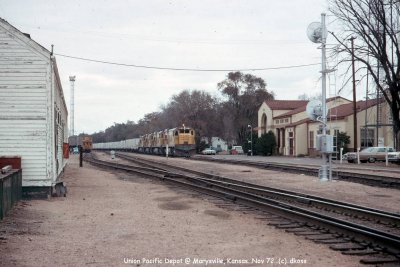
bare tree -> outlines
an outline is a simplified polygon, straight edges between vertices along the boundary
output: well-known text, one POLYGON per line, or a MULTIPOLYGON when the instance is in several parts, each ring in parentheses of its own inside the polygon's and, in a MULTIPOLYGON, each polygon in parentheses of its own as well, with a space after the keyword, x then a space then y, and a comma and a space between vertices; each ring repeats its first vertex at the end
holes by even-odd
POLYGON ((298 100, 322 100, 322 94, 320 93, 312 94, 314 95, 309 95, 305 93, 302 94, 297 97, 298 100))
POLYGON ((259 108, 263 101, 267 100, 274 99, 273 93, 267 91, 265 82, 263 79, 250 74, 244 74, 240 72, 230 72, 225 80, 219 83, 218 82, 218 87, 221 91, 223 95, 227 97, 227 101, 223 103, 224 125, 227 129, 227 133, 231 133, 233 136, 227 136, 228 140, 236 139, 237 143, 241 145, 245 141, 249 124, 254 126, 257 125, 257 113, 259 108))
POLYGON ((304 93, 300 95, 299 95, 297 99, 300 100, 309 100, 309 98, 308 94, 304 93))
POLYGON ((217 110, 217 100, 207 92, 198 90, 185 90, 177 95, 173 96, 168 104, 162 108, 162 113, 166 115, 166 119, 169 123, 168 127, 179 126, 183 124, 192 127, 196 130, 196 134, 198 138, 203 137, 207 137, 218 136, 221 127, 218 122, 220 121, 217 110))
POLYGON ((352 51, 350 42, 348 41, 351 37, 355 37, 354 53, 354 57, 363 67, 357 71, 366 70, 375 82, 378 89, 390 107, 392 112, 394 131, 396 138, 396 147, 399 148, 399 143, 400 121, 399 117, 400 105, 400 59, 399 40, 400 36, 398 19, 400 15, 400 0, 330 0, 330 10, 332 14, 336 16, 343 26, 342 32, 332 33, 334 37, 340 44, 334 51, 344 57, 340 62, 349 64, 351 60, 352 51))

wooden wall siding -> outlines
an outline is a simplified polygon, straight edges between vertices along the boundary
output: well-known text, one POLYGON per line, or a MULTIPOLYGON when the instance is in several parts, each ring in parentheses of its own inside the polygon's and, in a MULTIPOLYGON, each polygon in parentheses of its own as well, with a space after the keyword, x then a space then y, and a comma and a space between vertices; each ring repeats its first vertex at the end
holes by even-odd
POLYGON ((51 176, 49 176, 49 163, 48 159, 49 145, 48 135, 49 127, 49 94, 50 89, 49 82, 50 60, 44 56, 43 49, 39 49, 30 45, 14 32, 12 34, 8 32, 9 28, 0 26, 0 155, 17 156, 22 156, 23 182, 23 186, 51 186, 51 176))
POLYGON ((62 89, 61 84, 58 77, 58 71, 55 63, 55 59, 53 59, 53 79, 52 77, 54 92, 55 90, 54 101, 55 104, 54 109, 54 124, 55 128, 54 131, 57 131, 57 139, 55 140, 56 144, 56 171, 55 175, 57 176, 60 175, 68 160, 64 158, 63 151, 63 144, 68 142, 68 126, 67 128, 68 123, 67 118, 68 112, 65 103, 62 89))

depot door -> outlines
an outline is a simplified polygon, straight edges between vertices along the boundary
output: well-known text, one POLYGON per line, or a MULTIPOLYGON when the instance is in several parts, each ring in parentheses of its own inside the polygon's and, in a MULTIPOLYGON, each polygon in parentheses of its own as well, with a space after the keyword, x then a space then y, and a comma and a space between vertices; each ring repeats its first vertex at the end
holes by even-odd
POLYGON ((294 143, 293 132, 289 132, 289 155, 292 156, 294 155, 294 143))

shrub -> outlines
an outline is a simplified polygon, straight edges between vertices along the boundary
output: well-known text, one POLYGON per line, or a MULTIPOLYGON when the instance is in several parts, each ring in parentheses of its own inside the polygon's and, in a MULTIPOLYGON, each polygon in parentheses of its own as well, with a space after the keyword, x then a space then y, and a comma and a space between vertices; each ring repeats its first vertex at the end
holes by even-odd
POLYGON ((339 132, 337 135, 337 142, 338 150, 342 147, 344 148, 343 153, 343 154, 348 152, 348 144, 350 144, 350 136, 348 136, 346 132, 339 132))
POLYGON ((257 141, 255 145, 255 150, 256 150, 258 154, 268 156, 273 155, 276 149, 276 139, 274 133, 271 131, 269 131, 269 132, 262 135, 261 136, 261 137, 257 139, 257 141))

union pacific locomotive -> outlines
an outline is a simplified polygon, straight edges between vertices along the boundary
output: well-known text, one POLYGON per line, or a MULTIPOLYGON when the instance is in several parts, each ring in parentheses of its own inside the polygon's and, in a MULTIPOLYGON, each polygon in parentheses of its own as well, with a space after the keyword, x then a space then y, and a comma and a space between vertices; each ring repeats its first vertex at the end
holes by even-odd
POLYGON ((82 149, 84 153, 88 153, 91 152, 92 148, 92 137, 90 136, 78 136, 74 135, 69 137, 69 148, 71 153, 79 153, 78 147, 82 147, 82 149))
POLYGON ((140 138, 138 147, 138 151, 143 153, 165 155, 167 154, 177 156, 189 156, 195 153, 195 132, 192 128, 183 126, 171 129, 167 129, 163 131, 156 132, 142 136, 140 138))
POLYGON ((193 128, 182 125, 182 126, 170 129, 166 129, 162 131, 155 132, 144 135, 139 138, 125 140, 121 141, 104 143, 99 143, 93 144, 93 149, 108 150, 116 150, 133 151, 150 154, 164 155, 179 156, 189 157, 195 153, 195 131, 193 128))
POLYGON ((84 153, 88 153, 91 152, 92 148, 92 137, 88 136, 84 136, 84 138, 83 136, 81 140, 82 148, 84 153))

